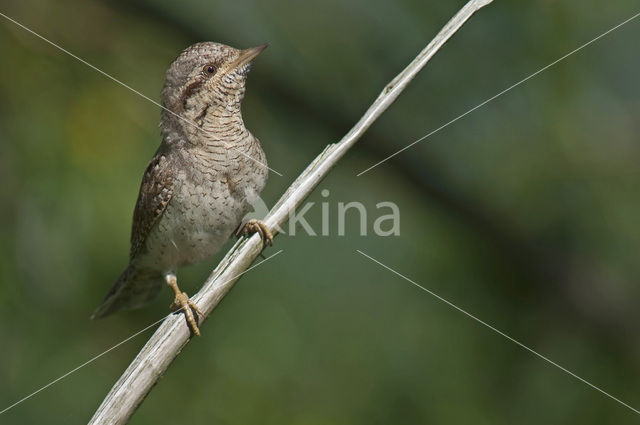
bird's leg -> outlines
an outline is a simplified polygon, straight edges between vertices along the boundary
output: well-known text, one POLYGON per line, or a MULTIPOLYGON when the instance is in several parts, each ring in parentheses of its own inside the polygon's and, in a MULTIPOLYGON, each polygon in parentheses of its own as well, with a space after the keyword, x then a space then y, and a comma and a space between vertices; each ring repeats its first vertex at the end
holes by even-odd
POLYGON ((243 225, 239 226, 238 230, 236 233, 237 236, 244 235, 251 235, 255 233, 259 234, 265 245, 272 246, 273 244, 273 236, 267 225, 263 221, 255 219, 251 219, 243 225))
POLYGON ((175 294, 175 298, 170 307, 171 311, 183 310, 185 314, 188 324, 195 335, 200 336, 200 332, 197 324, 197 320, 194 316, 193 312, 195 311, 199 316, 204 316, 195 303, 192 302, 186 293, 181 291, 178 286, 176 277, 174 273, 166 273, 165 278, 166 282, 173 290, 175 294))

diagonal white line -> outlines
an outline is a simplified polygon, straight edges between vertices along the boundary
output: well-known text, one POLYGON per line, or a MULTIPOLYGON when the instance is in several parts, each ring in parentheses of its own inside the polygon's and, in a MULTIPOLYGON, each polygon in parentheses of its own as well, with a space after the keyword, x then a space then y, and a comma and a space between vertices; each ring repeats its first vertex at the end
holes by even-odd
POLYGON ((167 317, 164 317, 139 331, 108 349, 75 368, 66 373, 47 384, 25 397, 12 404, 1 411, 0 410, 0 415, 30 398, 58 382, 68 376, 113 350, 156 325, 165 319, 167 317))
MULTIPOLYGON (((200 131, 207 133, 207 132, 196 124, 192 122, 172 111, 123 82, 86 61, 55 43, 8 16, 0 12, 0 16, 1 16, 56 48, 96 71, 106 77, 136 94, 171 114, 200 131)), ((265 164, 240 151, 232 147, 230 148, 249 159, 265 167, 277 175, 281 176, 283 175, 265 164)))
POLYGON ((585 43, 568 53, 537 71, 514 84, 455 118, 450 121, 418 139, 401 149, 383 159, 366 169, 357 174, 358 177, 364 174, 422 141, 434 134, 445 128, 471 113, 487 104, 525 82, 541 73, 579 51, 626 24, 640 16, 640 12, 631 17, 589 41, 585 43))
POLYGON ((640 415, 640 411, 636 409, 598 387, 565 368, 513 338, 492 326, 463 309, 412 280, 360 250, 356 250, 357 252, 400 277, 405 280, 462 313, 521 347, 545 361, 556 367, 594 389, 636 413, 640 415))
MULTIPOLYGON (((9 410, 27 400, 63 379, 79 370, 132 339, 148 330, 169 317, 174 315, 183 309, 181 308, 175 311, 151 324, 99 354, 59 377, 52 381, 30 394, 12 404, 0 411, 0 415, 1 415, 9 410)), ((282 249, 266 258, 226 281, 223 284, 233 280, 239 277, 281 253, 282 249)))

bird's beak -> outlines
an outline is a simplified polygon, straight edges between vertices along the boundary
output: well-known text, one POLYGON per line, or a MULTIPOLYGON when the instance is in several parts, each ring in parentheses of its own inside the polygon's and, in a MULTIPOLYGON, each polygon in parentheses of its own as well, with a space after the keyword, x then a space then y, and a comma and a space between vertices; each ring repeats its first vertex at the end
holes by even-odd
POLYGON ((243 50, 241 52, 239 56, 231 65, 229 69, 235 69, 244 66, 250 62, 256 57, 265 49, 268 47, 268 43, 266 43, 261 45, 243 50))

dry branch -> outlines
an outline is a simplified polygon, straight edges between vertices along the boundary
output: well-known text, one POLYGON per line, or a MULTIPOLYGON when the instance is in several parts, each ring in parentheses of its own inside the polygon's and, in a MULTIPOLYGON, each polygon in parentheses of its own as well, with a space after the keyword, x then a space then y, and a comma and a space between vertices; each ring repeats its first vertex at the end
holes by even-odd
MULTIPOLYGON (((471 0, 455 15, 409 65, 388 84, 354 127, 337 143, 329 145, 323 151, 290 186, 264 220, 274 233, 288 220, 290 212, 295 210, 370 126, 400 94, 407 85, 449 38, 479 9, 489 4, 493 0, 471 0)), ((110 391, 88 424, 125 424, 190 338, 190 331, 182 315, 171 315, 165 319, 110 391)), ((202 323, 261 252, 262 242, 257 234, 248 239, 240 239, 226 255, 193 299, 204 314, 202 323)))

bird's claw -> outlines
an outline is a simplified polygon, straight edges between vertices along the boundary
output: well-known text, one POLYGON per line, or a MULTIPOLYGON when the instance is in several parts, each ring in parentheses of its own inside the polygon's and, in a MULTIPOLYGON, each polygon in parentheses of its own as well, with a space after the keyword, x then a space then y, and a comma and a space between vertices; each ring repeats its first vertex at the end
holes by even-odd
POLYGON ((241 227, 237 233, 237 235, 251 235, 255 233, 259 234, 264 244, 268 246, 273 246, 273 236, 267 225, 263 221, 255 219, 251 219, 241 227))
POLYGON ((184 311, 188 324, 192 331, 196 336, 200 336, 200 332, 197 323, 200 316, 204 316, 197 306, 188 296, 185 292, 176 293, 176 297, 170 307, 171 311, 184 311), (197 319, 194 315, 194 311, 198 315, 197 319))

